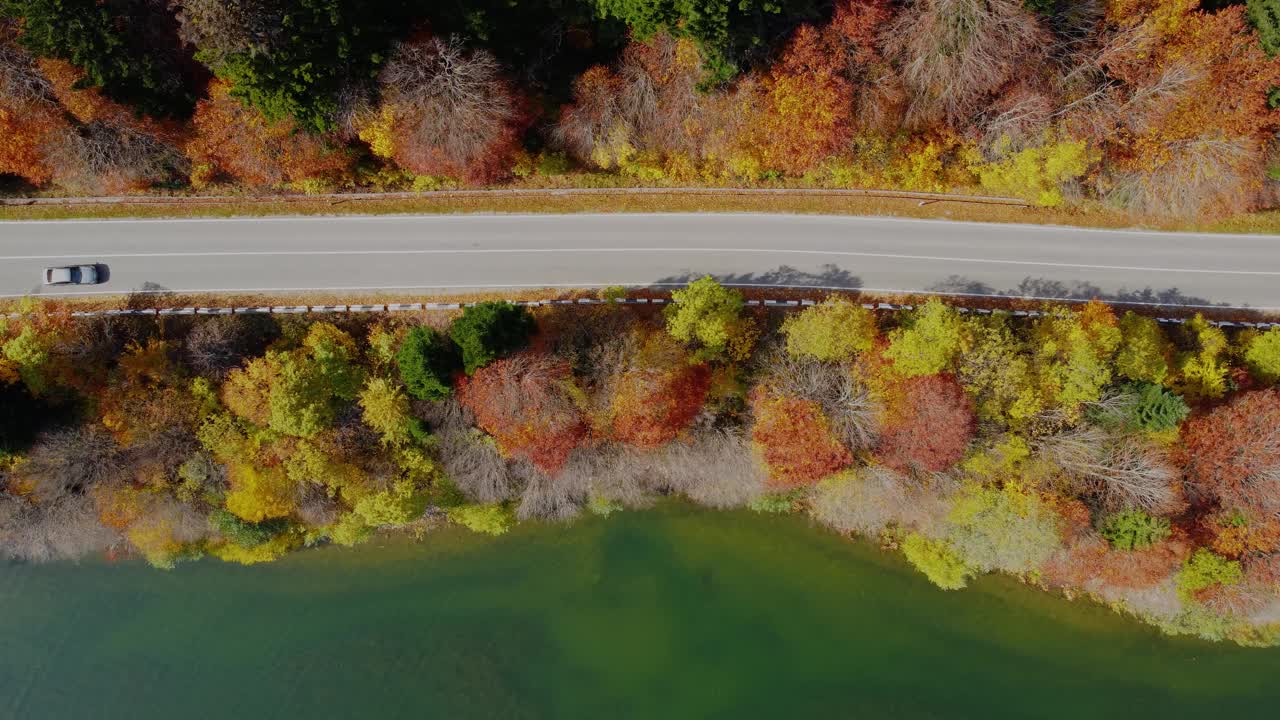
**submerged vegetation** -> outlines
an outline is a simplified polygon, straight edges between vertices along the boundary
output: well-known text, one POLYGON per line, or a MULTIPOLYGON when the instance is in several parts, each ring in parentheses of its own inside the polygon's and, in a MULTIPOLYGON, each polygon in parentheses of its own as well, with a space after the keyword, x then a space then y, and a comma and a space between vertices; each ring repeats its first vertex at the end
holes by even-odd
POLYGON ((1280 2, 1273 0, 458 0, 422 4, 403 0, 109 0, 0 0, 0 184, 12 191, 89 195, 154 191, 315 193, 347 189, 414 190, 505 185, 543 187, 753 185, 976 192, 1018 197, 1038 205, 1117 209, 1150 219, 1206 219, 1275 206, 1280 173, 1275 136, 1280 127, 1280 2))
POLYGON ((611 305, 527 308, 491 301, 445 316, 113 316, 77 320, 36 305, 0 326, 0 554, 28 562, 130 551, 161 568, 206 555, 238 563, 264 562, 316 543, 358 544, 395 529, 421 535, 443 522, 498 536, 522 521, 567 521, 584 512, 605 516, 679 495, 706 507, 807 514, 820 525, 897 549, 939 587, 958 590, 980 573, 1006 572, 1043 588, 1091 596, 1171 632, 1271 645, 1280 637, 1280 388, 1275 387, 1280 330, 1222 329, 1198 318, 1177 327, 1098 303, 1049 309, 1042 317, 966 314, 936 299, 906 313, 879 315, 838 295, 798 311, 746 306, 741 295, 706 278, 690 285, 664 310, 611 305))

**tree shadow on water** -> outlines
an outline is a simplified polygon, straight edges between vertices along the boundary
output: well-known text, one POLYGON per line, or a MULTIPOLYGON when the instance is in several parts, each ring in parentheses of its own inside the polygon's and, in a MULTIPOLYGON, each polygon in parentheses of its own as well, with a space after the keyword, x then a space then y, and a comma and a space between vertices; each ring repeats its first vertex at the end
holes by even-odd
POLYGON ((709 273, 690 270, 679 275, 669 276, 655 281, 653 285, 684 285, 708 275, 724 285, 835 288, 853 290, 858 289, 863 285, 860 278, 833 264, 823 264, 817 272, 804 271, 788 265, 783 265, 773 270, 760 273, 709 273))

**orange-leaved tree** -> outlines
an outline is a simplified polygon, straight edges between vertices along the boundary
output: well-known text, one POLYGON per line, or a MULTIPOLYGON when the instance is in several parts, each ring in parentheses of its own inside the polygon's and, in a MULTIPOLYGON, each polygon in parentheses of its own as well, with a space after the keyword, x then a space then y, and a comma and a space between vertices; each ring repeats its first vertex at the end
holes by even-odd
POLYGON ((654 448, 675 439, 693 420, 701 409, 711 382, 712 374, 708 364, 691 362, 683 348, 665 333, 649 333, 641 342, 640 350, 622 370, 613 383, 610 405, 612 436, 620 442, 644 448, 654 448))
POLYGON ((1268 106, 1268 92, 1280 83, 1280 63, 1266 56, 1239 5, 1205 13, 1196 0, 1123 0, 1111 3, 1108 13, 1107 43, 1098 60, 1107 77, 1099 79, 1104 121, 1094 123, 1114 165, 1111 193, 1137 211, 1188 214, 1245 210, 1261 186, 1263 151, 1280 124, 1280 113, 1268 106))
POLYGON ((830 422, 817 402, 774 394, 763 388, 757 388, 750 399, 755 420, 752 430, 752 438, 768 469, 770 485, 782 489, 809 486, 853 464, 854 458, 850 451, 836 438, 830 422))
POLYGON ((0 174, 16 175, 37 186, 47 184, 54 176, 47 157, 48 144, 58 132, 69 128, 58 106, 51 84, 41 71, 32 57, 17 44, 17 24, 0 21, 0 174))
POLYGON ((0 98, 0 174, 10 174, 18 176, 35 186, 45 185, 53 178, 53 172, 45 152, 48 143, 62 122, 60 116, 50 108, 33 103, 9 103, 0 98))
POLYGON ((229 87, 220 80, 209 85, 209 97, 199 102, 193 120, 194 136, 185 148, 192 162, 191 182, 198 188, 224 182, 237 182, 255 188, 276 188, 292 186, 302 189, 328 187, 342 180, 350 170, 351 159, 346 151, 338 148, 328 139, 306 133, 291 120, 269 121, 257 110, 249 107, 230 95, 229 87))
POLYGON ((815 167, 823 160, 838 153, 849 144, 853 130, 852 107, 853 87, 843 72, 842 54, 833 34, 825 34, 811 26, 801 26, 790 40, 783 55, 762 83, 763 109, 758 119, 748 130, 749 142, 758 149, 764 167, 797 176, 815 167))

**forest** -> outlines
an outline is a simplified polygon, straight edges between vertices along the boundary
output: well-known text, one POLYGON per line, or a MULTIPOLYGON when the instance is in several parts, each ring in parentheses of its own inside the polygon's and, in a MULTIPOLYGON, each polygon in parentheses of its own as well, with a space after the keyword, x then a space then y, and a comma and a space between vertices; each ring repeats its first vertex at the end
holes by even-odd
POLYGON ((492 0, 0 0, 0 192, 62 195, 161 193, 319 193, 348 190, 428 190, 465 187, 754 186, 960 191, 1021 198, 1041 206, 1118 209, 1143 218, 1213 218, 1280 205, 1280 161, 1274 136, 1280 127, 1280 0, 492 0))
POLYGON ((520 522, 566 522, 584 514, 603 516, 682 499, 709 508, 800 514, 833 531, 899 551, 935 585, 955 591, 984 573, 1006 573, 1049 591, 1092 598, 1172 632, 1261 646, 1280 643, 1280 330, 1219 326, 1199 316, 1175 325, 1099 303, 1047 306, 1041 315, 964 312, 935 298, 902 312, 876 312, 840 294, 796 310, 747 304, 740 293, 706 277, 675 293, 670 305, 579 304, 530 307, 490 300, 458 310, 394 314, 71 317, 54 306, 27 302, 24 314, 0 322, 0 555, 17 562, 139 557, 162 569, 206 556, 251 565, 319 544, 359 545, 380 533, 406 533, 424 540, 447 523, 498 536, 520 522))

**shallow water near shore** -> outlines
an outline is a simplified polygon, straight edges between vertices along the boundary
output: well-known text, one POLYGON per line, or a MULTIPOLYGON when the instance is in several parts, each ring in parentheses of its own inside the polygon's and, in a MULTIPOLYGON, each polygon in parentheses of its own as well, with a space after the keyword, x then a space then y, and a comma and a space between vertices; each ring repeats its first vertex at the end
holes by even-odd
POLYGON ((0 718, 444 718, 1103 717, 1272 716, 1280 700, 1280 652, 1170 637, 1088 602, 1068 602, 1000 577, 982 578, 960 593, 939 591, 890 553, 837 537, 802 518, 708 512, 673 503, 650 511, 583 520, 569 526, 523 526, 496 540, 449 528, 418 542, 387 540, 352 549, 326 548, 301 552, 272 565, 245 568, 206 560, 161 573, 138 562, 0 566, 0 718))

